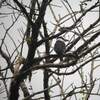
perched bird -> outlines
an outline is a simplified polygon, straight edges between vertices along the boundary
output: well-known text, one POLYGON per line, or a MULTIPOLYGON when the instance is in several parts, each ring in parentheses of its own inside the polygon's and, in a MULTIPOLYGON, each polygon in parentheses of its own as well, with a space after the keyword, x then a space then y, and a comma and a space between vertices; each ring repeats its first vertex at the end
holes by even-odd
POLYGON ((60 59, 60 61, 63 61, 63 56, 65 53, 66 48, 65 43, 63 40, 59 39, 58 38, 54 46, 54 50, 60 59))
MULTIPOLYGON (((63 56, 65 53, 66 48, 65 43, 63 40, 59 39, 58 38, 54 46, 54 50, 60 59, 61 64, 63 61, 63 56)), ((60 68, 58 68, 58 74, 60 72, 60 68)))

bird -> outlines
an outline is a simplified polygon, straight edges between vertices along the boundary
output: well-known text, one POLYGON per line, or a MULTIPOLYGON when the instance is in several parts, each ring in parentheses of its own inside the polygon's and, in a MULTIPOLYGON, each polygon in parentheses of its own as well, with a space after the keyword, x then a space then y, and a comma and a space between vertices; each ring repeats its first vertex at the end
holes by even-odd
POLYGON ((63 61, 63 56, 65 53, 66 48, 65 43, 62 39, 57 39, 54 46, 54 50, 60 59, 60 61, 63 61))
MULTIPOLYGON (((57 39, 54 46, 54 50, 58 56, 60 60, 61 63, 63 63, 63 56, 65 53, 66 47, 65 42, 61 39, 57 39)), ((57 72, 58 70, 58 74, 60 72, 60 68, 58 68, 57 72)))

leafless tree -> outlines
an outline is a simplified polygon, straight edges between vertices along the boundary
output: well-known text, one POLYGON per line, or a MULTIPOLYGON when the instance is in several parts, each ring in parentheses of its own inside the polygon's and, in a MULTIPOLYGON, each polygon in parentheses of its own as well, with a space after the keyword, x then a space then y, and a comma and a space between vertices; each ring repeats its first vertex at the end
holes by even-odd
POLYGON ((23 100, 64 100, 77 100, 79 99, 84 100, 88 100, 93 96, 100 96, 100 75, 98 75, 100 70, 100 38, 100 0, 80 0, 75 1, 71 0, 1 0, 0 3, 0 74, 1 84, 3 84, 3 91, 0 84, 0 95, 6 94, 6 99, 11 100, 17 100, 23 98, 23 100), (43 82, 40 81, 38 84, 43 85, 43 89, 35 92, 34 89, 35 87, 33 78, 36 73, 34 72, 40 73, 43 80, 43 82), (19 95, 22 90, 23 94, 19 98, 19 95), (62 40, 57 45, 57 41, 62 40), (30 91, 31 90, 34 92, 30 93, 30 91), (30 84, 30 87, 27 85, 30 84), (42 70, 42 75, 41 73, 42 70))

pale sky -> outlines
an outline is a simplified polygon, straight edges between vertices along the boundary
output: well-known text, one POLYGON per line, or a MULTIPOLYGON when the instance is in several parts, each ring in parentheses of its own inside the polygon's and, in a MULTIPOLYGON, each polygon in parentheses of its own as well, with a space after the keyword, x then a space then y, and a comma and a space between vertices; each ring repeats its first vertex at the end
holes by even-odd
MULTIPOLYGON (((35 92, 37 92, 43 90, 43 71, 37 71, 33 72, 32 82, 29 84, 28 83, 28 81, 26 80, 28 85, 32 84, 34 93, 35 92)), ((14 28, 10 31, 9 32, 10 35, 14 38, 16 43, 20 43, 18 42, 21 41, 21 36, 20 38, 19 30, 23 29, 23 32, 25 32, 25 27, 26 23, 25 19, 21 17, 14 26, 14 28)), ((65 76, 64 90, 65 89, 66 89, 69 85, 74 83, 74 85, 79 86, 81 82, 80 78, 78 73, 73 74, 68 76, 65 76)), ((58 18, 59 14, 62 17, 67 14, 67 10, 63 7, 61 6, 64 6, 60 3, 58 2, 61 0, 53 0, 52 4, 54 4, 62 7, 57 8, 57 7, 53 8, 53 9, 56 13, 56 17, 58 18)), ((87 15, 86 16, 83 20, 86 21, 83 24, 84 28, 88 27, 91 23, 95 21, 95 20, 98 16, 99 15, 95 13, 91 13, 87 15)), ((48 28, 52 30, 53 28, 53 24, 56 24, 54 20, 50 10, 49 7, 48 7, 45 18, 46 18, 46 22, 49 23, 48 26, 48 28)), ((7 17, 0 18, 0 24, 3 23, 4 23, 4 24, 6 28, 7 29, 10 25, 12 21, 11 20, 11 16, 7 17)), ((81 0, 68 0, 71 5, 72 9, 78 11, 80 7, 79 6, 80 3, 78 2, 81 0)), ((12 52, 14 50, 13 46, 14 46, 10 40, 9 37, 6 40, 7 46, 9 47, 8 49, 12 52)), ((87 77, 90 69, 90 65, 88 63, 85 67, 84 65, 84 73, 87 77)), ((4 35, 5 31, 2 25, 0 25, 0 43, 3 35, 4 35)), ((98 68, 94 73, 95 77, 98 77, 99 79, 100 74, 99 76, 100 68, 98 68)), ((99 100, 100 98, 99 96, 91 96, 89 100, 99 100)), ((25 43, 23 56, 26 57, 27 55, 27 48, 25 43)), ((0 7, 0 12, 4 13, 5 11, 5 13, 9 12, 7 8, 6 9, 2 8, 2 10, 0 7)), ((66 26, 71 24, 73 22, 71 21, 70 22, 66 22, 63 26, 66 26)), ((57 88, 53 88, 54 91, 59 94, 59 89, 57 88)), ((91 2, 87 4, 90 6, 96 1, 94 0, 91 2)), ((100 85, 100 82, 98 81, 97 80, 97 85, 96 89, 93 90, 96 91, 98 86, 98 82, 100 85)), ((50 83, 54 84, 52 82, 53 78, 50 78, 50 83)), ((56 99, 50 99, 53 100, 61 100, 58 98, 56 99)), ((71 100, 75 100, 73 97, 71 100)), ((1 100, 7 100, 5 99, 1 98, 3 99, 1 100)), ((2 62, 3 61, 0 61, 1 64, 2 62)), ((2 97, 1 94, 0 97, 2 97)), ((81 95, 78 96, 81 97, 81 95)), ((42 48, 41 51, 43 50, 42 48)), ((52 92, 51 94, 53 94, 52 92)), ((80 100, 79 98, 78 100, 80 100)), ((1 57, 0 59, 1 60, 1 57)))

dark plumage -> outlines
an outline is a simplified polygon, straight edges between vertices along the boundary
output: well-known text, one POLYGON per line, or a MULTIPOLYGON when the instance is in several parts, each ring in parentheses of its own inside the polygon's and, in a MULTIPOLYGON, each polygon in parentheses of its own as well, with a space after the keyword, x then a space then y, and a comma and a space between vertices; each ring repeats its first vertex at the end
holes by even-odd
POLYGON ((63 60, 63 56, 65 52, 65 48, 66 50, 64 41, 60 40, 57 40, 54 46, 54 50, 58 56, 59 56, 61 61, 63 60))

